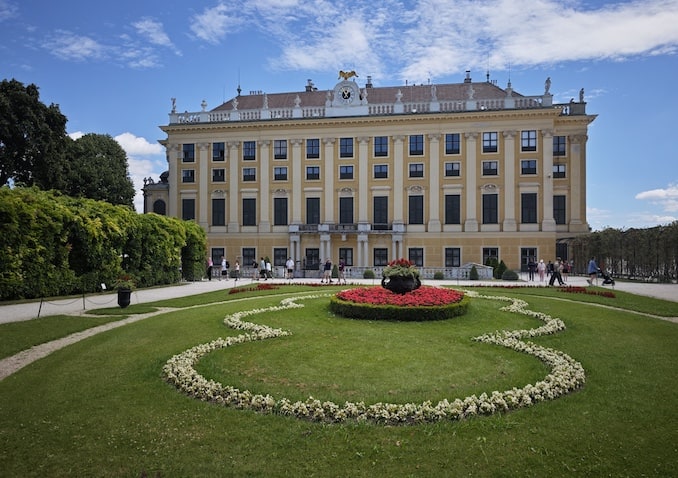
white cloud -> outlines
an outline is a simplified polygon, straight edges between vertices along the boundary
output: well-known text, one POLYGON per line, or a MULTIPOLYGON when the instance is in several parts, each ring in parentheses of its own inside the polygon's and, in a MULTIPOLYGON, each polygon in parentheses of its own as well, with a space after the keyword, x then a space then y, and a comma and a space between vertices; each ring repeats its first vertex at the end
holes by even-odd
POLYGON ((68 31, 59 30, 48 38, 42 45, 54 55, 64 60, 79 61, 83 61, 89 59, 99 59, 104 57, 106 53, 106 47, 90 37, 78 35, 72 33, 68 31))
POLYGON ((169 48, 173 50, 178 54, 180 54, 164 30, 162 23, 149 18, 146 18, 132 24, 139 34, 148 39, 153 44, 169 48))
POLYGON ((139 156, 154 155, 160 155, 164 154, 164 147, 157 143, 150 143, 145 138, 136 136, 130 132, 126 132, 114 137, 114 138, 126 152, 129 156, 141 155, 139 156))
POLYGON ((242 20, 240 15, 236 12, 232 14, 227 5, 221 3, 214 7, 206 9, 201 13, 194 16, 191 20, 190 30, 200 39, 212 44, 217 44, 225 37, 227 33, 232 33, 238 26, 242 20))
POLYGON ((68 135, 71 139, 76 140, 84 136, 86 134, 80 131, 75 131, 77 132, 69 133, 68 135))
POLYGON ((673 213, 678 212, 678 184, 670 184, 667 188, 663 188, 646 191, 637 194, 635 198, 639 200, 646 200, 653 204, 661 207, 663 211, 673 213))
POLYGON ((0 22, 10 19, 16 16, 18 11, 18 7, 14 3, 7 0, 0 0, 0 22))

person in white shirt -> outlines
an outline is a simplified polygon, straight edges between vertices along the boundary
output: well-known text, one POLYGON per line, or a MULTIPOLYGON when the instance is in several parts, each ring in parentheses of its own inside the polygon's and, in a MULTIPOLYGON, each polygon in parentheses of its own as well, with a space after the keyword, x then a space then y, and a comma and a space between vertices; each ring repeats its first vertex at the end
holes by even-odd
POLYGON ((290 256, 286 262, 287 278, 289 280, 293 279, 294 267, 294 261, 293 261, 290 256))

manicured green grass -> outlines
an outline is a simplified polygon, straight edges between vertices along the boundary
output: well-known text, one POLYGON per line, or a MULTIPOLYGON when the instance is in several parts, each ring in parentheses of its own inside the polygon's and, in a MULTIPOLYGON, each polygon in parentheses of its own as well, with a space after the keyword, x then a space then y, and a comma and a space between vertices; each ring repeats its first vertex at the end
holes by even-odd
MULTIPOLYGON (((238 332, 224 328, 222 320, 226 313, 277 304, 284 292, 300 293, 300 287, 272 291, 224 296, 193 298, 192 305, 89 338, 52 354, 0 382, 0 468, 2 476, 258 476, 506 476, 675 476, 678 469, 675 384, 677 324, 580 302, 577 294, 560 294, 551 288, 542 298, 511 290, 492 290, 493 294, 521 296, 532 308, 562 318, 568 329, 556 335, 536 338, 533 342, 565 352, 583 364, 588 383, 576 393, 511 413, 462 421, 398 427, 351 423, 330 425, 221 407, 187 398, 161 379, 165 360, 187 348, 238 332)), ((290 330, 292 336, 234 346, 208 355, 199 365, 201 372, 224 383, 291 398, 356 399, 398 401, 449 398, 532 383, 547 372, 537 359, 494 346, 471 342, 470 338, 495 329, 537 327, 538 321, 498 310, 502 302, 474 299, 468 314, 448 321, 421 323, 378 323, 334 318, 322 298, 304 301, 306 308, 251 316, 248 320, 290 330)), ((641 297, 636 301, 646 310, 653 310, 657 301, 641 297)), ((605 304, 611 299, 593 298, 593 302, 605 304)))

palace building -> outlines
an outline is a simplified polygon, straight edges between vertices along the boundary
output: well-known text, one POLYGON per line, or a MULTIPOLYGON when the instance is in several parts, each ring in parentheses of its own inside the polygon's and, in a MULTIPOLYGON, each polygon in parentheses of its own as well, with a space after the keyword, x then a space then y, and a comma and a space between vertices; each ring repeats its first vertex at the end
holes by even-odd
POLYGON ((203 100, 201 111, 178 113, 174 101, 168 124, 162 127, 169 169, 156 181, 144 181, 145 211, 196 221, 207 233, 209 252, 217 264, 223 254, 232 264, 238 259, 244 270, 261 257, 270 257, 274 267, 282 267, 290 256, 295 261, 298 274, 316 277, 319 265, 329 258, 336 264, 342 259, 355 278, 368 268, 377 272, 391 260, 402 256, 416 262, 427 275, 439 270, 453 278, 464 264, 482 263, 491 257, 503 260, 510 270, 524 270, 529 260, 568 258, 567 239, 589 231, 586 215, 586 150, 588 126, 597 115, 587 115, 583 89, 577 101, 554 105, 548 78, 542 93, 528 97, 492 81, 472 82, 470 71, 461 83, 374 87, 369 76, 363 84, 354 72, 340 72, 339 82, 322 91, 310 81, 299 92, 240 94, 211 110, 203 100))

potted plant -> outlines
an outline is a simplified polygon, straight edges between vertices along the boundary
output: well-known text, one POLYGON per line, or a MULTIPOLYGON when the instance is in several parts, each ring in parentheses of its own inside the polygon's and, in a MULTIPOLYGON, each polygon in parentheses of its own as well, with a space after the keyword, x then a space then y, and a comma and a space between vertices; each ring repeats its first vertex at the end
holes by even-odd
POLYGON ((403 258, 391 261, 384 269, 382 273, 382 279, 381 286, 395 293, 402 294, 418 289, 421 285, 420 274, 413 262, 403 258))
POLYGON ((118 278, 114 284, 114 289, 118 290, 117 291, 118 297, 118 304, 121 308, 125 308, 130 305, 131 297, 131 291, 135 288, 136 284, 134 277, 128 274, 124 274, 118 278))

